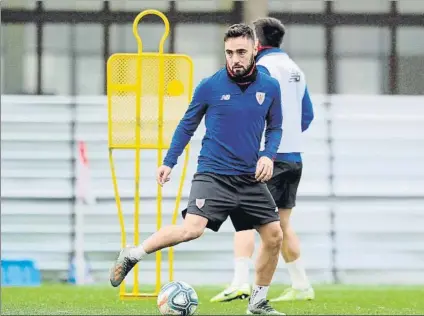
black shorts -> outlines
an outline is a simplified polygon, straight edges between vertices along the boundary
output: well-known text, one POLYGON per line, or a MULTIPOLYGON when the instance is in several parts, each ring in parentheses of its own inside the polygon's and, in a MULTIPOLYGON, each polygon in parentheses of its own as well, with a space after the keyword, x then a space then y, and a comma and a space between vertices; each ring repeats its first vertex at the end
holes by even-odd
POLYGON ((302 167, 303 167, 301 162, 289 162, 275 161, 274 164, 273 176, 267 183, 268 188, 272 195, 278 208, 285 208, 289 209, 294 207, 296 204, 297 191, 301 177, 302 173, 302 167))
POLYGON ((229 216, 236 231, 249 230, 274 221, 279 221, 279 214, 272 196, 265 183, 257 182, 253 175, 241 175, 239 176, 221 175, 210 173, 196 173, 193 178, 187 209, 182 212, 182 216, 185 217, 186 213, 199 215, 208 219, 207 228, 217 232, 223 223, 229 216))

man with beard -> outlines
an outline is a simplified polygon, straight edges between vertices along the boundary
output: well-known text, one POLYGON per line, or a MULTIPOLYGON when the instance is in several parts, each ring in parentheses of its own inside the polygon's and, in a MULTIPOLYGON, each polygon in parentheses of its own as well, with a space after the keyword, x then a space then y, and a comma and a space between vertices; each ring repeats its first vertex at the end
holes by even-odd
MULTIPOLYGON (((271 302, 303 300, 315 300, 315 293, 307 277, 300 255, 300 241, 290 223, 291 210, 295 207, 297 191, 302 173, 302 132, 308 129, 314 117, 313 106, 308 91, 304 73, 296 63, 280 48, 285 34, 285 26, 277 19, 268 17, 259 19, 253 23, 256 35, 258 53, 256 59, 258 69, 270 75, 279 81, 282 92, 282 99, 284 134, 274 164, 274 173, 267 185, 278 207, 283 235, 283 240, 281 253, 287 267, 291 281, 291 287, 287 288, 281 295, 270 300, 271 302)), ((246 230, 235 233, 234 240, 234 275, 231 285, 226 289, 212 298, 211 302, 221 302, 230 301, 237 298, 247 298, 250 294, 249 269, 250 260, 254 252, 255 240, 255 230, 246 230)))
POLYGON ((139 245, 125 247, 119 254, 111 270, 110 279, 112 286, 117 287, 136 264, 148 255, 161 249, 199 238, 207 228, 217 232, 222 224, 229 216, 236 231, 257 229, 263 243, 256 264, 256 280, 248 305, 247 313, 253 314, 284 315, 268 305, 267 292, 276 268, 283 237, 276 205, 265 183, 273 175, 273 164, 282 135, 281 91, 277 80, 257 70, 254 59, 256 52, 253 29, 244 24, 235 24, 227 30, 224 39, 226 66, 210 77, 203 80, 196 88, 190 105, 175 131, 170 148, 162 164, 157 171, 157 182, 161 185, 169 181, 172 169, 196 130, 204 115, 205 117, 206 133, 203 139, 196 173, 193 178, 187 209, 183 211, 184 222, 180 225, 171 225, 162 228, 139 245), (259 159, 261 139, 265 126, 265 147, 259 159))

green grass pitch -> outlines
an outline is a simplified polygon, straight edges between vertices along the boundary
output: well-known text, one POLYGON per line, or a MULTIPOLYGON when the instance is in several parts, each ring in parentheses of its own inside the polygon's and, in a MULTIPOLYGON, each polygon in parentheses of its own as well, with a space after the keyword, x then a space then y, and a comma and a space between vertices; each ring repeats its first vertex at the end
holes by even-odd
MULTIPOLYGON (((131 301, 119 301, 117 289, 105 286, 94 286, 78 287, 70 285, 44 285, 37 288, 1 288, 1 315, 8 315, 159 315, 155 299, 131 301)), ((377 315, 424 315, 424 286, 353 286, 316 286, 316 300, 309 302, 294 302, 274 303, 273 306, 289 315, 377 315)), ((210 303, 209 299, 222 289, 218 287, 194 287, 198 294, 200 303, 196 315, 241 315, 245 314, 247 302, 239 300, 228 303, 210 303)), ((285 288, 275 285, 270 290, 269 295, 274 296, 285 288)))

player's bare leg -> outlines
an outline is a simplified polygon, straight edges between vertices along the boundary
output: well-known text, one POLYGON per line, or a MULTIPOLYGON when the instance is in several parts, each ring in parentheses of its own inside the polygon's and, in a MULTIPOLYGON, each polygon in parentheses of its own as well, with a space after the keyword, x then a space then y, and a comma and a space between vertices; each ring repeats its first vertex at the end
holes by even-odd
POLYGON ((276 269, 282 244, 283 234, 279 222, 272 222, 262 226, 257 229, 261 237, 261 241, 262 241, 255 267, 256 273, 255 282, 249 302, 248 307, 248 314, 285 315, 277 311, 268 304, 267 295, 269 287, 276 269))
POLYGON ((292 285, 291 287, 286 289, 279 297, 270 300, 274 302, 281 301, 306 300, 312 300, 315 298, 315 294, 306 275, 305 269, 300 257, 300 242, 298 237, 291 225, 290 222, 291 209, 279 209, 281 227, 283 232, 283 239, 281 252, 286 264, 291 279, 292 285))
POLYGON ((137 263, 147 255, 155 252, 161 249, 177 245, 183 242, 187 242, 199 238, 203 233, 208 221, 207 219, 198 215, 191 214, 187 214, 182 225, 170 225, 162 228, 147 239, 139 246, 128 246, 121 250, 111 270, 110 279, 112 286, 116 287, 120 285, 126 276, 137 263))
POLYGON ((219 293, 210 300, 212 302, 224 302, 236 299, 244 299, 250 296, 251 292, 249 278, 250 262, 253 255, 255 244, 255 235, 256 231, 252 229, 252 230, 241 231, 234 234, 234 276, 231 285, 223 291, 219 293))

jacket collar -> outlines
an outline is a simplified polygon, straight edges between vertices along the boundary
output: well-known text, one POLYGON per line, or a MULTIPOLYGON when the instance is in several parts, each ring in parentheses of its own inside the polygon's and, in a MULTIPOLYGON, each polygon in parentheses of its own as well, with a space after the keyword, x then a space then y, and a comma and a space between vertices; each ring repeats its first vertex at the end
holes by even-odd
POLYGON ((273 47, 269 46, 258 47, 258 52, 255 59, 257 63, 262 57, 263 57, 270 54, 277 53, 281 53, 286 54, 286 52, 280 48, 273 47))

